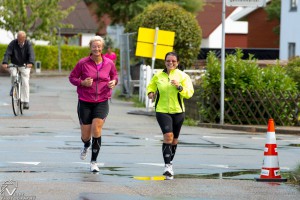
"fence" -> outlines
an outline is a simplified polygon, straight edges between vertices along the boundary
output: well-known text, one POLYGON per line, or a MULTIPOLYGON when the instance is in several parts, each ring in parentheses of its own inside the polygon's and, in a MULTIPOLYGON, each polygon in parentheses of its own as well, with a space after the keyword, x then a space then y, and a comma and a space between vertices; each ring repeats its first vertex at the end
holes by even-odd
POLYGON ((133 86, 139 80, 134 79, 132 76, 132 62, 134 62, 135 44, 134 37, 136 33, 128 33, 124 34, 121 34, 120 37, 120 83, 122 91, 121 92, 122 94, 128 96, 126 97, 131 97, 133 92, 133 86))

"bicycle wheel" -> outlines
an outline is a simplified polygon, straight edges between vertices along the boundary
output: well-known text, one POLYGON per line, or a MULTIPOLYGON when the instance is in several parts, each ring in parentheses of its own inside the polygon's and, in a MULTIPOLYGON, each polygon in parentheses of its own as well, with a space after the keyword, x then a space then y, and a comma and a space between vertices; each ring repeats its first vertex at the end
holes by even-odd
POLYGON ((13 90, 12 95, 12 106, 15 117, 16 116, 20 115, 21 101, 19 97, 19 93, 18 89, 19 89, 17 84, 16 83, 13 87, 12 92, 13 90))

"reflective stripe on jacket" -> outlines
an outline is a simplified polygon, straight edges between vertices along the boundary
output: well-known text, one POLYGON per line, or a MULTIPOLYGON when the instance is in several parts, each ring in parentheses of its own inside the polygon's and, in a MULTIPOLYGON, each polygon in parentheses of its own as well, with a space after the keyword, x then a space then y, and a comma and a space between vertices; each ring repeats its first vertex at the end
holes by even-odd
POLYGON ((192 82, 189 76, 184 72, 178 69, 176 69, 171 71, 169 75, 167 74, 165 70, 157 73, 153 77, 147 87, 147 95, 151 92, 157 92, 155 103, 155 108, 156 112, 167 113, 173 114, 174 113, 180 113, 185 112, 185 108, 183 98, 188 99, 193 96, 194 90, 192 82), (171 85, 170 80, 176 80, 180 82, 180 84, 184 89, 180 92, 175 86, 171 85))

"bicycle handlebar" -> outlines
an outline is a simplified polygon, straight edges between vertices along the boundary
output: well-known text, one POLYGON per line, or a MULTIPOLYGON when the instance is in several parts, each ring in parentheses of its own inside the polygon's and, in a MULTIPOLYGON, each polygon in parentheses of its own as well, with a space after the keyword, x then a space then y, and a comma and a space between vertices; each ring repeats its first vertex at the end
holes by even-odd
POLYGON ((15 67, 23 67, 27 68, 27 65, 25 64, 21 66, 10 63, 9 65, 8 63, 8 68, 15 67))

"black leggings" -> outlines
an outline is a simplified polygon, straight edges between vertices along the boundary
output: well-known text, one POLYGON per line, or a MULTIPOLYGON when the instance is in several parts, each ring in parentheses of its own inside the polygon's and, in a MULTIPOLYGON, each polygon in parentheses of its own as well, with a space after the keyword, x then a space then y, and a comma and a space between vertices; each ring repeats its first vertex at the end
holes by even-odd
POLYGON ((175 140, 176 139, 180 136, 179 135, 185 117, 185 113, 178 113, 174 114, 162 113, 156 112, 156 117, 160 127, 163 133, 164 134, 169 132, 173 132, 175 140))
POLYGON ((80 100, 78 102, 77 113, 78 111, 78 117, 81 125, 85 125, 92 124, 92 120, 95 118, 99 118, 105 120, 109 112, 109 106, 108 101, 107 101, 96 103, 85 102, 80 100))

